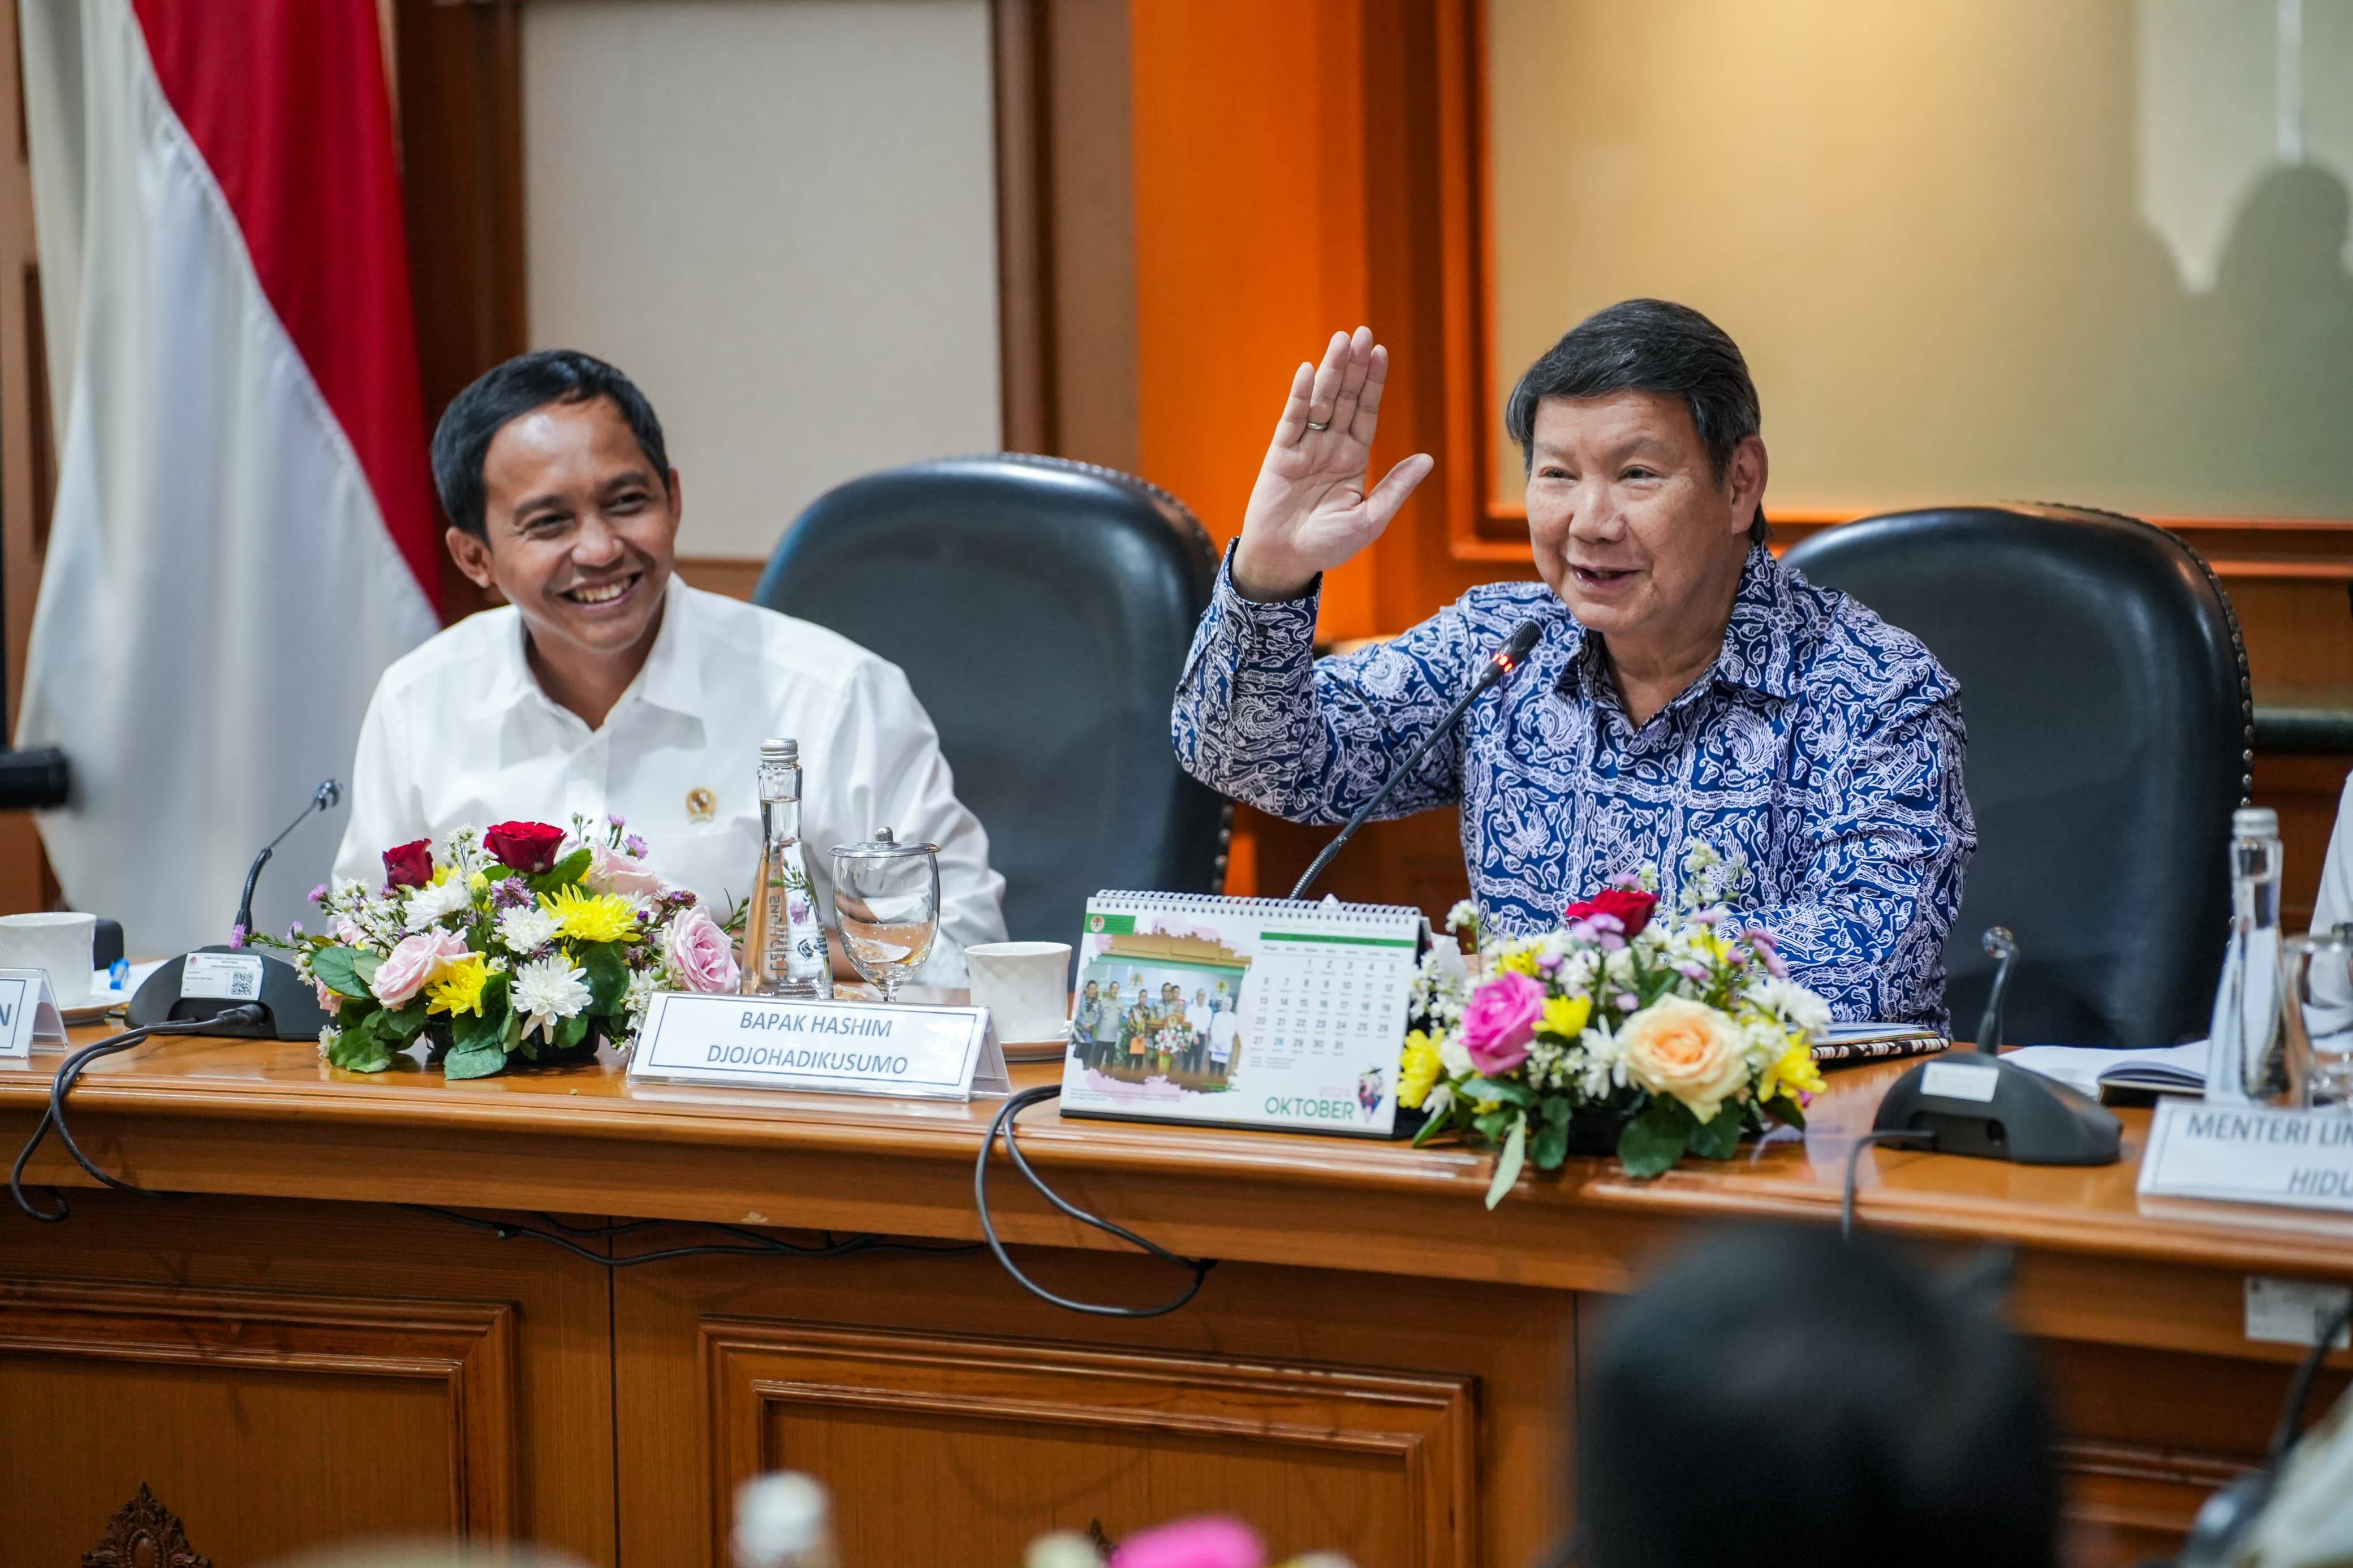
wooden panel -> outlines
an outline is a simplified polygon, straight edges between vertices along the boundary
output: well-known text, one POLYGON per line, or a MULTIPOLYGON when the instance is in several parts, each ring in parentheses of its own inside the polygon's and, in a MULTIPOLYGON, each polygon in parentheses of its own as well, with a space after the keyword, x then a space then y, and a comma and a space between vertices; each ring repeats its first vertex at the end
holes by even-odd
POLYGON ((743 601, 750 600, 766 563, 764 559, 730 557, 680 557, 673 562, 676 574, 691 586, 743 601))
MULTIPOLYGON (((682 1568, 703 1563, 731 1483, 758 1463, 784 1460, 814 1468, 838 1489, 848 1561, 1002 1568, 1036 1532, 1097 1521, 1113 1536, 1188 1512, 1228 1508, 1250 1519, 1282 1553, 1316 1546, 1350 1550, 1360 1563, 1519 1565, 1536 1560, 1556 1526, 1572 1365, 1575 1299, 1512 1286, 1483 1288, 1474 1300, 1442 1284, 1222 1263, 1192 1306, 1162 1320, 1093 1320, 1060 1312, 1021 1294, 984 1254, 913 1258, 874 1255, 825 1263, 713 1258, 653 1265, 616 1275, 617 1398, 624 1496, 620 1552, 632 1568, 682 1568), (921 1507, 910 1506, 909 1477, 922 1477, 921 1507)), ((1171 1289, 1170 1269, 1133 1257, 1029 1250, 1023 1261, 1050 1286, 1105 1300, 1150 1301, 1171 1289)))
MULTIPOLYGON (((1083 1530, 1095 1521, 1114 1539, 1171 1514, 1229 1509, 1253 1521, 1281 1556, 1313 1548, 1342 1549, 1363 1568, 1472 1563, 1472 1387, 1471 1380, 1099 1351, 946 1335, 854 1333, 718 1321, 703 1325, 702 1346, 714 1432, 714 1499, 762 1468, 799 1468, 825 1478, 841 1502, 845 1555, 859 1562, 995 1564, 1016 1561, 1027 1541, 1046 1528, 1083 1530), (903 1477, 936 1477, 923 1509, 904 1509, 903 1477)), ((713 1519, 714 1554, 726 1521, 713 1519)))
POLYGON ((193 1548, 232 1568, 365 1532, 533 1540, 608 1568, 613 1563, 609 1294, 602 1268, 388 1206, 193 1198, 164 1203, 115 1194, 84 1194, 65 1224, 37 1226, 8 1209, 0 1217, 0 1519, 38 1521, 32 1542, 0 1527, 7 1562, 77 1563, 142 1480, 186 1523, 193 1548))
POLYGON ((2328 841, 2335 826, 2339 799, 2353 758, 2258 752, 2253 766, 2253 804, 2272 807, 2279 814, 2284 864, 2282 894, 2282 919, 2286 930, 2298 932, 2308 929, 2328 841))
POLYGON ((503 1541, 515 1524, 513 1322, 505 1305, 378 1301, 98 1284, 0 1282, 0 1407, 11 1415, 0 1436, 0 1516, 26 1522, 26 1560, 64 1562, 97 1540, 107 1519, 146 1483, 183 1519, 195 1549, 224 1563, 248 1563, 338 1536, 406 1533, 503 1541), (336 1457, 323 1467, 279 1462, 298 1453, 336 1457))

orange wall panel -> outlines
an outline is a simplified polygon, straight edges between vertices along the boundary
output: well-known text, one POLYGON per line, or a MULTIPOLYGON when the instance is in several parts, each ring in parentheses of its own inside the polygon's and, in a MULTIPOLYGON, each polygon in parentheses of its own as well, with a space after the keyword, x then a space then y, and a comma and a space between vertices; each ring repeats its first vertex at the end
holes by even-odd
MULTIPOLYGON (((1188 502, 1221 545, 1235 534, 1293 366, 1318 356, 1332 331, 1354 327, 1367 317, 1362 19, 1357 5, 1338 0, 1131 0, 1140 447, 1144 473, 1188 502)), ((1377 633, 1370 553, 1326 577, 1322 610, 1323 635, 1342 637, 1377 633)))

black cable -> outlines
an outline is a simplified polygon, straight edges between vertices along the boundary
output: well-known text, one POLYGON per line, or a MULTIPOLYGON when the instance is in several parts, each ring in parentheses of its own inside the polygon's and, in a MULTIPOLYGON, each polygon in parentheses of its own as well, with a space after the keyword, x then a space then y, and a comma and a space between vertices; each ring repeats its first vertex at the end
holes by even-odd
POLYGON ((1197 1295, 1216 1260, 1185 1258, 1123 1226, 1078 1208, 1050 1188, 1029 1163, 1018 1146, 1013 1121, 1021 1110, 1060 1095, 1059 1083, 1031 1088, 1009 1098, 993 1119, 976 1163, 975 1191, 977 1214, 987 1248, 1014 1280, 1032 1295, 1063 1310, 1096 1316, 1137 1319, 1159 1317, 1180 1310, 1197 1295), (1189 1270, 1193 1278, 1180 1294, 1165 1303, 1146 1308, 1080 1301, 1055 1294, 1034 1282, 1015 1265, 998 1237, 990 1211, 987 1194, 987 1164, 1001 1130, 1009 1159, 1031 1186, 1055 1208, 1070 1217, 1189 1270))
POLYGON ((2353 1295, 2332 1314, 2294 1377, 2278 1426, 2272 1440, 2266 1470, 2277 1471, 2299 1436, 2306 1409, 2317 1377, 2336 1338, 2353 1325, 2353 1295))
POLYGON ((410 1204, 398 1206, 490 1232, 501 1241, 521 1237, 542 1241, 584 1259, 611 1268, 624 1268, 685 1258, 713 1256, 759 1256, 824 1259, 872 1252, 964 1255, 981 1250, 980 1244, 937 1246, 897 1240, 867 1232, 820 1246, 802 1247, 743 1227, 712 1222, 646 1220, 600 1226, 571 1226, 543 1212, 535 1215, 554 1228, 544 1230, 433 1205, 410 1204), (573 1236, 599 1237, 629 1233, 649 1227, 672 1224, 688 1227, 699 1226, 744 1237, 745 1244, 698 1244, 610 1258, 577 1244, 573 1236))
POLYGON ((9 1181, 11 1194, 21 1212, 42 1223, 58 1223, 70 1216, 70 1205, 61 1190, 47 1188, 58 1206, 52 1212, 37 1207, 26 1193, 23 1178, 29 1162, 53 1127, 72 1161, 102 1185, 151 1197, 169 1195, 118 1177, 101 1168, 83 1152, 66 1121, 66 1100, 90 1061, 133 1048, 155 1035, 202 1034, 216 1030, 222 1024, 259 1024, 267 1015, 259 1005, 246 1004, 208 1018, 159 1023, 129 1030, 75 1049, 62 1061, 53 1079, 48 1103, 13 1165, 9 1181))
POLYGON ((1887 1129, 1869 1131, 1858 1138, 1851 1149, 1847 1162, 1842 1191, 1841 1213, 1841 1239, 1852 1239, 1854 1226, 1860 1158, 1866 1150, 1877 1144, 1906 1142, 1934 1143, 1935 1134, 1927 1130, 1887 1129))

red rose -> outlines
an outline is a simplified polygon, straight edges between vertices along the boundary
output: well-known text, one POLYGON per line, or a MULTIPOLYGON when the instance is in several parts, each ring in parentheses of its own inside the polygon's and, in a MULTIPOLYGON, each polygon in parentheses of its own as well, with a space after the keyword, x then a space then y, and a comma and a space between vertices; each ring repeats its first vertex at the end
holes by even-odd
POLYGON ((433 872, 430 839, 420 839, 384 851, 382 858, 388 884, 394 887, 422 887, 430 883, 433 872))
POLYGON ((484 844, 498 860, 515 870, 528 874, 544 873, 555 864, 565 834, 562 829, 544 824, 526 822, 510 822, 492 826, 484 832, 484 844))
POLYGON ((1622 923, 1623 935, 1630 939, 1641 931, 1649 923, 1658 901, 1655 894, 1637 889, 1614 888, 1604 890, 1592 899, 1570 904, 1564 912, 1564 923, 1599 915, 1614 916, 1622 923))

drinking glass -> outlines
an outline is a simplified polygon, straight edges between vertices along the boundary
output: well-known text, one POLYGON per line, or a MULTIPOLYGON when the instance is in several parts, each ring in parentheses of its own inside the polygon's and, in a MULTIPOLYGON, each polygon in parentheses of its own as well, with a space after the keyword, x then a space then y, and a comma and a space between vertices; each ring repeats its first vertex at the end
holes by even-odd
POLYGON ((2339 926, 2329 931, 2315 931, 2286 942, 2284 958, 2284 980, 2295 1005, 2286 1009, 2291 1064, 2302 1069, 2303 1084, 2295 1103, 2336 1108, 2353 1114, 2353 926, 2339 926))
POLYGON ((830 851, 834 870, 836 910, 846 952, 860 974, 881 991, 884 1003, 895 1003, 900 987, 927 962, 937 932, 940 895, 936 845, 897 843, 888 827, 878 830, 872 841, 834 847, 830 851))

